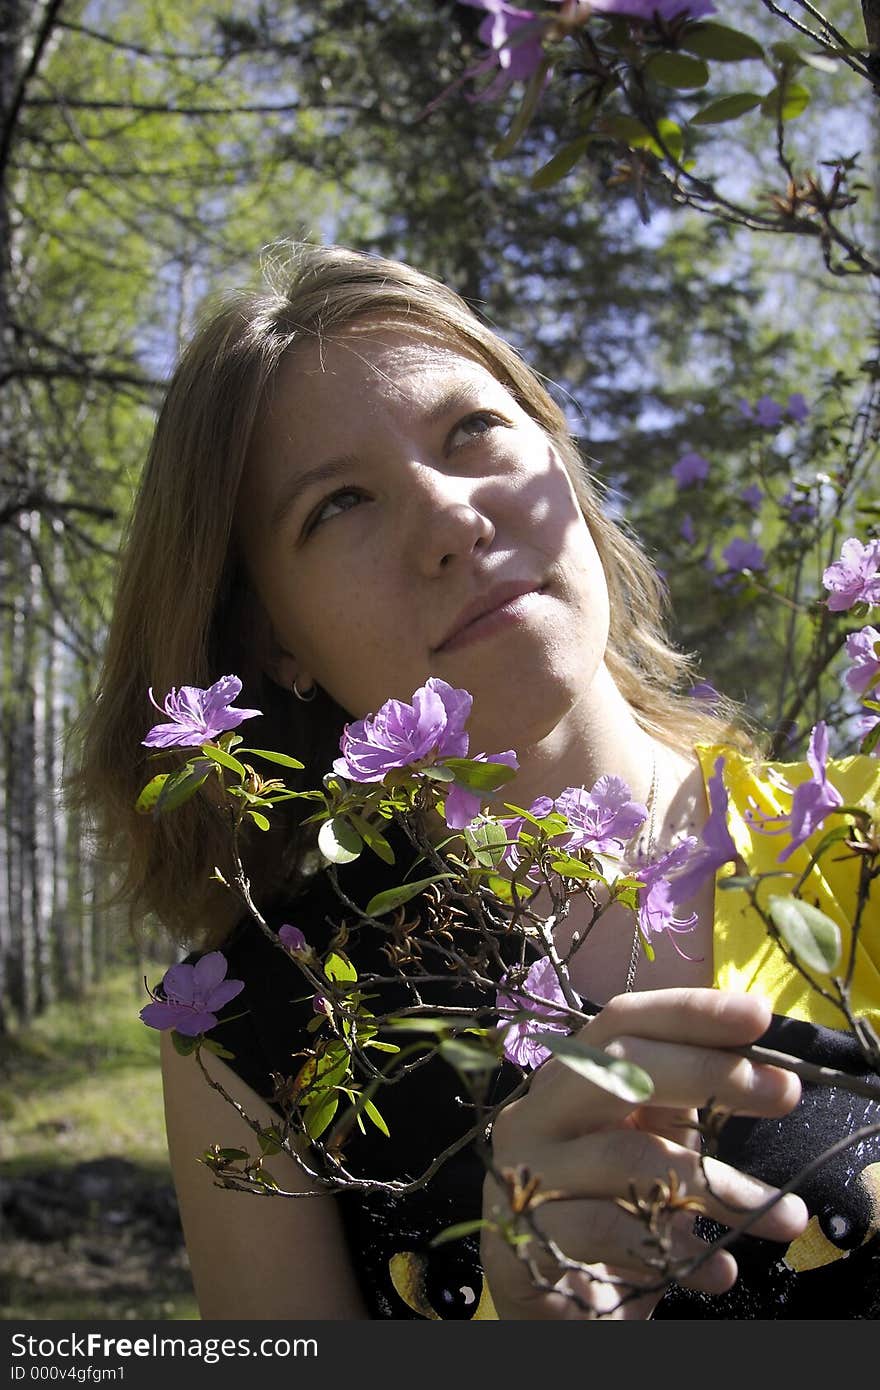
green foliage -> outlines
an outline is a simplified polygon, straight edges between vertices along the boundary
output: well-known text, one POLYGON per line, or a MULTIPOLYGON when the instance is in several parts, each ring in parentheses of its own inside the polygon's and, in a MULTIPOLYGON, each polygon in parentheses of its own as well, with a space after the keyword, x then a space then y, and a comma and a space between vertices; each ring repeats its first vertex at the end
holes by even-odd
POLYGON ((783 939, 802 963, 812 969, 824 973, 831 973, 839 965, 841 949, 840 930, 836 923, 819 909, 804 901, 795 898, 773 895, 768 900, 769 915, 783 939))

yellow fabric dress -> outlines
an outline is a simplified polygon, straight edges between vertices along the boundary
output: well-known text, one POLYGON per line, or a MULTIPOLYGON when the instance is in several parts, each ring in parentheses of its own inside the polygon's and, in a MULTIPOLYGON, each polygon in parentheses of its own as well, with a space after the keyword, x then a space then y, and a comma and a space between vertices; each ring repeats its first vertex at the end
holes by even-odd
MULTIPOLYGON (((714 934, 714 985, 721 989, 762 993, 776 1014, 845 1030, 847 1022, 837 1006, 822 998, 788 962, 742 890, 716 891, 714 934)), ((787 842, 787 836, 762 833, 746 818, 750 809, 764 816, 788 815, 792 798, 774 781, 777 777, 794 787, 813 775, 807 763, 756 762, 729 748, 699 744, 696 750, 706 783, 713 772, 718 756, 725 757, 724 781, 729 797, 728 825, 734 843, 752 874, 789 869, 793 877, 769 880, 759 900, 770 893, 786 894, 808 866, 812 851, 829 829, 842 823, 838 815, 829 816, 823 825, 781 865, 777 857, 787 842)), ((859 860, 839 842, 812 869, 800 895, 839 924, 842 936, 842 963, 848 960, 857 900, 859 860)), ((866 1018, 880 1029, 880 881, 876 881, 863 912, 850 997, 855 1014, 866 1018)), ((862 755, 827 762, 828 778, 848 806, 874 809, 880 822, 880 760, 862 755)), ((731 864, 720 871, 719 878, 736 872, 731 864)))

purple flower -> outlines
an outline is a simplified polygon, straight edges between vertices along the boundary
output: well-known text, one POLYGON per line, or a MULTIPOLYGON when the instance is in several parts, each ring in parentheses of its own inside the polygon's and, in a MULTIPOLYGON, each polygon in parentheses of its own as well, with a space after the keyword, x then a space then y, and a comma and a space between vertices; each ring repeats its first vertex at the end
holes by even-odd
POLYGON ((698 913, 692 912, 689 916, 681 918, 675 916, 677 904, 669 874, 677 869, 682 868, 698 843, 695 837, 688 836, 672 849, 655 861, 636 867, 635 873, 644 882, 638 893, 638 923, 643 938, 649 942, 653 936, 667 934, 677 953, 685 959, 689 959, 674 939, 675 935, 692 931, 698 922, 698 913))
POLYGON ((747 569, 757 570, 764 568, 765 562, 763 550, 758 544, 741 537, 734 537, 722 552, 722 558, 726 563, 728 570, 739 571, 747 569))
POLYGON ((146 1025, 160 1030, 173 1029, 184 1036, 195 1037, 212 1029, 218 1022, 216 1013, 245 987, 243 981, 225 979, 228 964, 222 952, 214 951, 201 956, 195 965, 180 963, 169 968, 158 988, 163 997, 154 996, 153 1001, 142 1009, 139 1016, 146 1025))
POLYGON ((878 656, 878 643, 880 643, 880 631, 873 627, 869 626, 856 633, 850 634, 846 640, 846 652, 854 663, 845 676, 845 682, 849 688, 859 694, 867 692, 880 674, 880 656, 878 656))
POLYGON ((814 776, 808 781, 800 784, 794 790, 789 827, 791 840, 778 857, 781 863, 819 827, 830 812, 844 803, 840 793, 827 779, 828 734, 825 722, 820 720, 812 731, 807 757, 814 776))
POLYGON ((801 493, 789 489, 780 500, 780 506, 786 513, 789 522, 795 525, 812 521, 816 515, 816 507, 801 493))
POLYGON ((670 878, 670 894, 674 903, 678 904, 686 902, 694 895, 707 877, 715 873, 725 863, 738 860, 738 853, 727 827, 728 795, 723 778, 725 759, 720 755, 716 760, 712 777, 707 781, 711 812, 701 834, 702 845, 690 856, 682 869, 670 878))
MULTIPOLYGON (((450 829, 465 829, 478 814, 485 797, 465 786, 456 783, 451 785, 445 797, 444 817, 450 829)), ((519 766, 514 750, 508 750, 494 755, 480 754, 473 760, 510 766, 513 771, 519 766)))
POLYGON ((445 757, 465 757, 468 750, 468 734, 463 730, 472 708, 472 696, 464 689, 455 689, 442 680, 432 677, 413 695, 412 705, 393 699, 386 702, 375 715, 346 726, 340 743, 342 757, 334 761, 333 768, 337 774, 357 782, 380 782, 390 771, 426 763, 432 763, 445 757))
POLYGON ((825 569, 823 576, 823 584, 830 594, 826 604, 831 612, 846 611, 859 601, 871 605, 880 604, 880 539, 875 539, 864 545, 856 538, 851 537, 843 542, 840 559, 825 569))
POLYGON ((243 720, 261 715, 261 710, 235 708, 232 703, 241 692, 242 684, 236 676, 230 675, 220 679, 207 689, 188 686, 171 689, 162 707, 157 704, 151 688, 148 694, 155 708, 168 715, 172 722, 155 725, 142 742, 147 747, 199 746, 216 738, 219 734, 237 727, 243 720))
MULTIPOLYGON (((880 723, 880 715, 871 710, 864 709, 855 719, 855 733, 860 742, 880 723)), ((872 751, 873 756, 880 757, 880 741, 874 747, 872 751)))
POLYGON ((783 406, 778 403, 768 396, 764 395, 759 398, 753 407, 744 398, 739 401, 740 409, 745 418, 763 428, 774 429, 781 425, 785 412, 783 406))
POLYGON ((564 846, 570 850, 585 848, 593 853, 621 855, 625 845, 643 825, 648 815, 645 806, 632 800, 630 789, 622 779, 613 775, 606 775, 599 778, 588 793, 585 788, 567 787, 556 800, 556 807, 568 819, 570 831, 564 846))
POLYGON ((298 953, 308 950, 308 944, 302 931, 298 928, 289 924, 285 924, 280 927, 278 934, 279 939, 286 949, 294 953, 298 953))
POLYGON ((758 484, 754 483, 744 488, 740 495, 741 499, 751 510, 756 511, 760 509, 764 496, 763 491, 758 484))
POLYGON ((696 483, 700 483, 705 480, 708 475, 710 467, 709 461, 697 452, 691 451, 682 455, 670 471, 679 491, 696 483))
POLYGON ((682 519, 679 529, 679 533, 688 545, 694 545, 696 538, 695 528, 690 514, 685 514, 682 519))
POLYGON ((786 412, 789 418, 797 423, 801 423, 806 419, 810 412, 809 408, 802 393, 797 392, 789 395, 786 407, 786 412))
POLYGON ((476 100, 492 100, 510 83, 517 80, 528 81, 546 59, 541 40, 546 26, 546 18, 535 11, 510 5, 503 0, 462 0, 466 4, 488 12, 478 31, 478 38, 492 51, 490 56, 464 74, 465 79, 475 77, 498 67, 497 79, 477 95, 476 100))
POLYGON ((709 0, 591 0, 590 9, 598 13, 619 14, 652 22, 656 14, 667 23, 681 15, 686 15, 691 19, 697 19, 716 12, 714 4, 709 0))
POLYGON ((568 1029, 564 1021, 559 1018, 559 1010, 568 1008, 556 972, 548 958, 542 957, 532 965, 519 989, 513 988, 508 992, 498 991, 496 1001, 498 1008, 521 1012, 528 1011, 530 1018, 524 1021, 500 1026, 503 1031, 503 1051, 508 1060, 521 1067, 534 1068, 539 1066, 551 1055, 548 1049, 534 1039, 534 1031, 566 1033, 568 1029), (524 997, 526 993, 536 996, 540 1003, 524 997))

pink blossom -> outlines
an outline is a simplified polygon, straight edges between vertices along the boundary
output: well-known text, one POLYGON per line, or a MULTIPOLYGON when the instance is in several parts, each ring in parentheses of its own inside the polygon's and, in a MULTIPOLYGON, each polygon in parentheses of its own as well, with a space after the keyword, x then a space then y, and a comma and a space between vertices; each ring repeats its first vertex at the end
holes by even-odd
POLYGON ((696 483, 702 483, 707 477, 710 470, 710 465, 708 460, 693 450, 682 455, 670 471, 679 491, 696 483))
POLYGON ((711 812, 701 833, 702 845, 689 855, 683 866, 669 877, 670 895, 674 903, 681 904, 691 899, 707 878, 717 872, 725 863, 737 860, 738 854, 727 826, 729 800, 723 777, 725 759, 723 755, 716 759, 713 774, 707 785, 711 812))
POLYGON ((643 884, 638 893, 638 923, 643 938, 650 942, 651 938, 667 934, 677 953, 686 959, 691 959, 680 948, 675 940, 675 935, 692 931, 699 921, 696 911, 681 919, 675 915, 677 904, 669 874, 683 867, 698 844, 696 837, 688 836, 672 849, 654 861, 636 867, 634 871, 643 884))
POLYGON ((865 694, 880 676, 880 657, 878 653, 880 641, 880 631, 869 625, 856 633, 849 634, 846 640, 846 650, 854 665, 846 672, 845 682, 850 689, 859 694, 865 694))
POLYGON ((295 954, 309 949, 304 933, 298 928, 289 924, 285 924, 280 927, 278 934, 279 939, 286 949, 295 954))
POLYGON ((745 418, 762 428, 774 429, 779 427, 782 423, 785 411, 783 406, 768 396, 764 395, 759 398, 753 408, 746 399, 741 399, 739 403, 740 409, 745 418))
MULTIPOLYGON (((528 1012, 529 1018, 521 1022, 499 1025, 503 1032, 503 1051, 508 1060, 521 1067, 535 1068, 541 1065, 552 1053, 532 1036, 535 1031, 565 1033, 569 1030, 558 1012, 568 1007, 555 970, 549 958, 541 957, 532 965, 520 987, 497 992, 496 999, 497 1008, 517 1012, 528 1012), (533 994, 540 1002, 526 997, 533 994)), ((500 984, 507 985, 507 976, 500 984)))
POLYGON ((759 544, 742 537, 734 537, 728 544, 722 552, 722 558, 726 563, 728 570, 735 571, 764 569, 765 563, 765 558, 763 550, 759 544))
POLYGON ((823 576, 823 585, 830 593, 826 606, 833 612, 846 611, 859 601, 871 605, 880 604, 880 539, 875 539, 863 544, 853 536, 843 542, 840 559, 825 569, 823 576))
POLYGON ((751 510, 756 511, 760 510, 764 495, 763 491, 758 484, 754 483, 744 488, 740 494, 741 499, 751 510))
POLYGON ((466 690, 453 688, 444 681, 431 677, 414 695, 411 704, 392 699, 383 704, 375 715, 346 725, 340 744, 342 757, 334 761, 333 768, 337 774, 357 782, 379 782, 392 770, 438 761, 445 757, 464 757, 468 750, 468 736, 464 728, 472 707, 472 697, 466 690))
POLYGON ((142 1009, 139 1016, 145 1024, 159 1030, 173 1029, 185 1036, 199 1036, 217 1025, 217 1012, 244 988, 244 981, 224 979, 229 965, 221 952, 215 951, 202 955, 194 965, 183 963, 174 965, 166 972, 151 1002, 142 1009))
POLYGON ((826 767, 828 748, 828 736, 825 721, 820 721, 812 730, 807 759, 813 773, 812 778, 794 788, 789 824, 790 842, 777 857, 781 863, 815 831, 822 825, 826 816, 833 810, 843 804, 843 799, 839 791, 828 781, 826 767))
POLYGON ((233 702, 241 692, 242 683, 235 675, 229 675, 222 678, 207 688, 185 686, 178 689, 172 687, 162 707, 156 703, 152 688, 148 693, 155 708, 168 715, 171 722, 154 725, 142 742, 144 746, 165 748, 175 746, 199 746, 216 738, 221 733, 235 728, 244 720, 260 715, 262 711, 234 707, 233 702))
POLYGON ((787 815, 763 816, 753 813, 747 818, 760 833, 777 835, 789 831, 789 842, 776 858, 782 863, 821 826, 829 813, 844 803, 839 791, 828 781, 826 765, 828 753, 828 731, 824 721, 819 721, 812 730, 806 759, 814 775, 794 788, 781 777, 776 778, 778 788, 792 798, 791 810, 787 815))
POLYGON ((628 785, 618 776, 606 775, 599 778, 589 792, 584 788, 567 787, 556 800, 556 807, 568 820, 570 832, 564 842, 568 850, 584 849, 601 854, 621 855, 625 846, 645 822, 647 815, 645 806, 634 801, 628 785))

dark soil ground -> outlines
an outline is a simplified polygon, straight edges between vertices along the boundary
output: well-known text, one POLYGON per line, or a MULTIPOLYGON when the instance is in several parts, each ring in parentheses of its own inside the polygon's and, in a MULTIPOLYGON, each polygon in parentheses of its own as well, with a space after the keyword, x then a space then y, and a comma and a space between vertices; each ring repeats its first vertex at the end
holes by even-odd
POLYGON ((123 1158, 109 1157, 41 1171, 29 1170, 26 1176, 0 1176, 0 1320, 198 1319, 173 1187, 162 1177, 123 1158))

